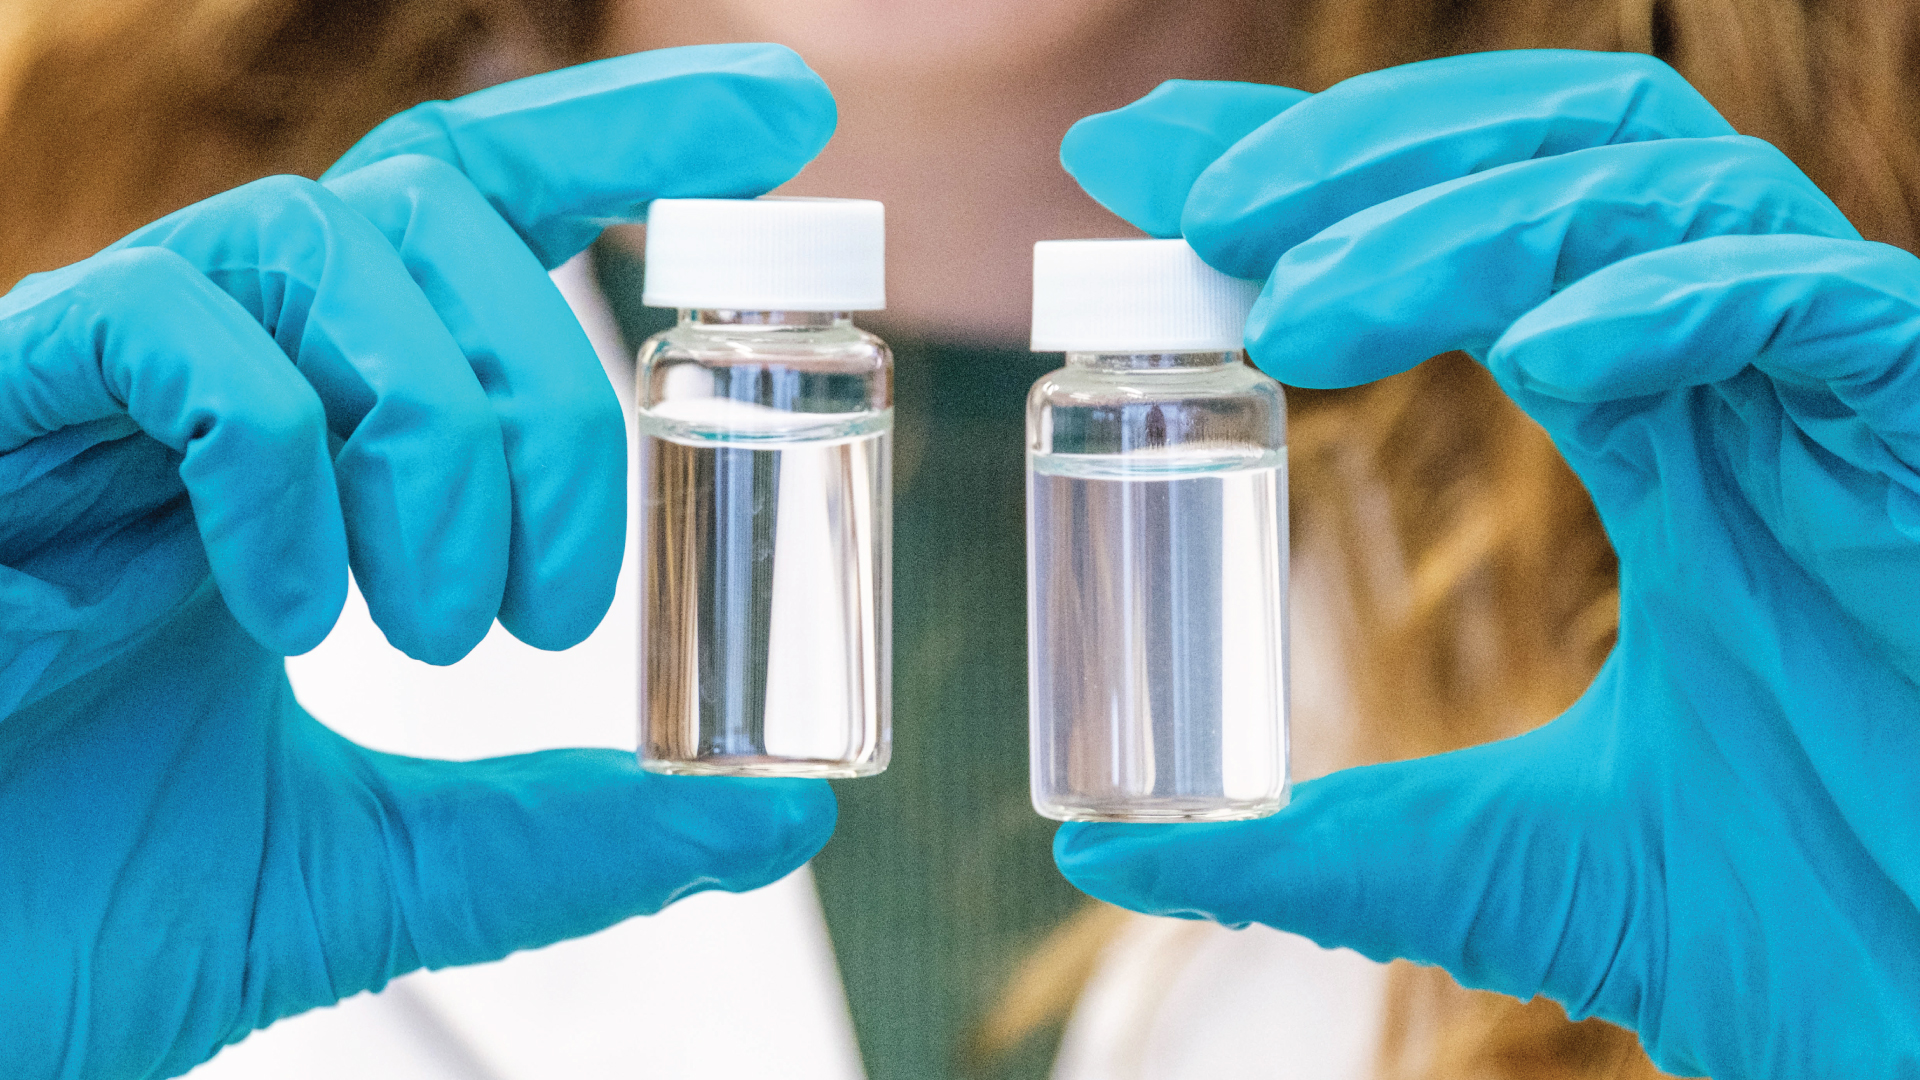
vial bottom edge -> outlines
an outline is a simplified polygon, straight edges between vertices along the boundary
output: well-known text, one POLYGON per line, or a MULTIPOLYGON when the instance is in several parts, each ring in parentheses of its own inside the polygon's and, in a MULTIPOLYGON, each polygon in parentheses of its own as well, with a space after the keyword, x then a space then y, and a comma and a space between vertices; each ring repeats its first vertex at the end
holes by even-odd
POLYGON ((710 757, 694 760, 640 759, 643 770, 661 775, 844 779, 872 776, 885 770, 888 763, 885 759, 858 762, 779 758, 743 755, 710 757))
POLYGON ((1169 800, 1149 805, 1071 805, 1034 803, 1035 810, 1042 816, 1060 821, 1136 823, 1197 823, 1248 820, 1268 817, 1285 807, 1289 799, 1283 798, 1223 804, 1217 801, 1191 802, 1169 800))

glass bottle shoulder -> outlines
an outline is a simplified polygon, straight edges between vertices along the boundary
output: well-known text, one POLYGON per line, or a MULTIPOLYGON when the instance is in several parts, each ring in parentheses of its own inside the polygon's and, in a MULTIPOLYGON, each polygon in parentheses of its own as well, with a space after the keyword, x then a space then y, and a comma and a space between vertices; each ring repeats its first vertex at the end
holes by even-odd
POLYGON ((1164 456, 1170 469, 1205 468, 1272 467, 1286 444, 1285 400, 1281 385, 1243 361, 1192 367, 1120 368, 1073 364, 1038 379, 1029 393, 1027 415, 1028 448, 1036 470, 1081 469, 1069 459, 1111 458, 1113 468, 1142 469, 1164 456))
POLYGON ((706 325, 683 318, 680 324, 648 339, 639 351, 636 373, 637 422, 644 433, 678 442, 768 445, 865 437, 883 433, 891 426, 892 356, 884 341, 842 319, 826 325, 706 325))
POLYGON ((882 339, 847 322, 828 326, 769 326, 705 325, 684 323, 651 336, 640 348, 638 360, 640 367, 690 363, 713 367, 740 364, 783 364, 853 373, 885 371, 892 363, 891 351, 882 339))
POLYGON ((1091 405, 1204 398, 1246 397, 1279 403, 1284 399, 1281 385, 1244 361, 1201 367, 1115 369, 1077 365, 1065 366, 1039 378, 1030 390, 1031 403, 1075 407, 1091 405))

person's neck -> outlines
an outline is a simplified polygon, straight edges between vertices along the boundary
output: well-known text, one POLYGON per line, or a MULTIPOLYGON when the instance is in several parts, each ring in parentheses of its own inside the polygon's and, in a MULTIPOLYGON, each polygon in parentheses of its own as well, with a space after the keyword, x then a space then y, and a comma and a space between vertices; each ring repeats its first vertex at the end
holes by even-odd
POLYGON ((1116 0, 993 0, 967 5, 839 5, 837 11, 787 4, 780 0, 739 0, 726 6, 731 22, 709 5, 617 4, 612 36, 619 50, 724 38, 783 41, 795 46, 832 88, 840 105, 840 125, 830 145, 783 193, 880 199, 888 205, 888 311, 867 321, 880 333, 986 342, 1021 342, 1027 337, 1032 243, 1040 239, 1139 235, 1084 194, 1058 164, 1061 135, 1081 116, 1122 106, 1167 78, 1247 78, 1246 52, 1264 35, 1249 32, 1256 0, 1194 0, 1178 3, 1123 3, 1116 0))

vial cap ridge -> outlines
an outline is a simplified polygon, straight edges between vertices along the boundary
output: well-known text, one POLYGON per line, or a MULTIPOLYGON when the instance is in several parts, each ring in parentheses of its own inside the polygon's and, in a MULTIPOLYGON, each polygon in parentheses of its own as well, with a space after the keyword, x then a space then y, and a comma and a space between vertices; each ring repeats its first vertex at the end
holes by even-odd
POLYGON ((1038 352, 1094 352, 1127 353, 1228 351, 1243 349, 1245 320, 1262 287, 1260 282, 1228 277, 1204 263, 1183 239, 1046 240, 1035 243, 1031 350, 1038 352))
POLYGON ((658 199, 649 204, 642 302, 651 307, 756 311, 867 311, 884 309, 884 207, 874 200, 765 196, 754 199, 658 199))

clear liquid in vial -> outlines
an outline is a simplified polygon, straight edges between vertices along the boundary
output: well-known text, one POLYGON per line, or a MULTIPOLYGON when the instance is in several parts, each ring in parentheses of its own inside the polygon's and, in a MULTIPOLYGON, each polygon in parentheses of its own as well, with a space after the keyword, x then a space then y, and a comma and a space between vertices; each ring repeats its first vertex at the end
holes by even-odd
POLYGON ((1284 451, 1217 452, 1202 448, 1164 448, 1125 454, 1031 454, 1029 478, 1030 683, 1034 805, 1044 815, 1065 820, 1188 821, 1259 817, 1280 808, 1286 798, 1286 498, 1284 451))
POLYGON ((887 765, 886 715, 890 707, 890 436, 884 432, 812 441, 730 443, 646 436, 642 618, 641 757, 648 770, 671 773, 845 777, 875 774, 887 765))

